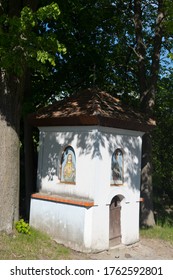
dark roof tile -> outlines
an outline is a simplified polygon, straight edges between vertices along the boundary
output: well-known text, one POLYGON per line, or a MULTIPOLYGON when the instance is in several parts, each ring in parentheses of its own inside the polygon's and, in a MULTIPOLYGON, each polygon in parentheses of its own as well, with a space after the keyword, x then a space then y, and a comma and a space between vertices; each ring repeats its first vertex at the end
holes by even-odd
POLYGON ((134 130, 143 131, 147 131, 152 129, 155 125, 155 121, 151 119, 147 119, 145 115, 139 112, 137 112, 121 103, 122 102, 118 99, 105 92, 95 88, 88 88, 77 93, 60 101, 58 101, 53 104, 41 109, 36 113, 29 116, 30 121, 33 125, 38 126, 60 126, 91 125, 99 125, 103 126, 134 130))

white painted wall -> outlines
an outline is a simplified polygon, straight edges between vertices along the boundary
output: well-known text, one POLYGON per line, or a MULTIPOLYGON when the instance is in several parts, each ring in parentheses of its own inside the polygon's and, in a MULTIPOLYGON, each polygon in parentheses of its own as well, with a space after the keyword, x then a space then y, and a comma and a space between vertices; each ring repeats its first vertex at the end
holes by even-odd
POLYGON ((93 158, 91 153, 94 153, 95 137, 95 130, 87 130, 80 128, 77 132, 77 128, 70 128, 66 132, 67 128, 57 128, 41 128, 40 134, 41 142, 39 157, 38 174, 38 190, 45 192, 50 192, 60 194, 65 194, 73 196, 83 197, 88 198, 93 198, 93 191, 95 183, 94 179, 95 175, 95 170, 97 158, 93 154, 93 158), (71 145, 75 151, 76 155, 76 185, 66 184, 60 182, 58 176, 58 171, 60 167, 60 161, 62 153, 66 146, 71 145), (55 174, 52 182, 51 180, 50 182, 48 173, 54 166, 55 174))
POLYGON ((85 218, 85 213, 86 209, 83 207, 77 207, 72 205, 52 202, 43 200, 31 199, 31 205, 30 224, 34 227, 38 229, 42 230, 46 232, 52 236, 57 242, 62 243, 76 250, 84 250, 85 246, 84 245, 84 240, 85 218))
POLYGON ((129 198, 135 197, 135 200, 139 198, 140 174, 141 133, 130 131, 99 127, 42 127, 40 130, 40 137, 41 141, 39 154, 38 175, 38 189, 44 192, 72 195, 95 199, 96 203, 99 203, 105 200, 105 194, 108 196, 112 189, 123 188, 121 187, 110 187, 111 161, 112 154, 116 148, 121 148, 124 152, 124 167, 125 181, 123 187, 128 194, 129 198), (58 176, 58 172, 60 164, 60 159, 64 148, 70 144, 74 149, 76 154, 76 186, 72 185, 60 183, 58 176), (54 169, 53 181, 49 180, 48 172, 53 169, 54 169))
POLYGON ((100 127, 40 127, 40 142, 38 168, 38 191, 45 193, 82 197, 94 200, 95 207, 88 208, 33 199, 31 201, 31 209, 30 224, 44 230, 49 233, 60 242, 73 248, 81 250, 100 250, 108 249, 109 245, 109 205, 112 199, 116 194, 123 198, 121 202, 122 209, 121 216, 122 243, 129 244, 136 242, 139 238, 139 209, 140 187, 140 176, 142 133, 128 130, 100 127), (68 144, 72 146, 76 154, 76 185, 60 183, 58 176, 61 156, 64 149, 68 144), (110 186, 111 164, 112 154, 118 148, 122 149, 124 154, 124 184, 120 186, 110 186), (53 180, 49 180, 48 172, 54 169, 53 180))

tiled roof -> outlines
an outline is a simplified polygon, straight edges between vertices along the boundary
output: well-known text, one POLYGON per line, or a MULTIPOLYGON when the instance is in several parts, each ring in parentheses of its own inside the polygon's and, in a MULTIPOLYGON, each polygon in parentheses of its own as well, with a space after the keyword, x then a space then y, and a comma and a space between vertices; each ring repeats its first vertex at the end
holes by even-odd
POLYGON ((92 125, 97 125, 109 127, 113 127, 134 130, 143 131, 147 131, 151 129, 155 126, 155 121, 151 119, 146 119, 145 115, 130 108, 122 104, 121 104, 120 100, 116 98, 105 92, 98 89, 88 88, 89 89, 82 90, 77 93, 60 101, 58 101, 51 105, 39 110, 38 112, 29 116, 30 121, 33 125, 38 126, 63 126, 92 125))

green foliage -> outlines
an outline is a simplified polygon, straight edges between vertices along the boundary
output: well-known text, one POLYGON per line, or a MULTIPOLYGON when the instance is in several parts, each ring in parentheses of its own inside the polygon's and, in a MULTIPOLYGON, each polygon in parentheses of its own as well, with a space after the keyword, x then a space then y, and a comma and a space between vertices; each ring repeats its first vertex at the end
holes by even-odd
POLYGON ((30 235, 31 233, 31 229, 28 223, 23 220, 25 219, 20 219, 19 221, 15 222, 15 227, 18 232, 24 234, 30 235))
POLYGON ((54 76, 56 83, 60 90, 67 91, 75 90, 80 87, 95 86, 114 92, 114 94, 121 92, 126 92, 133 90, 137 91, 137 83, 132 79, 136 77, 130 72, 136 68, 134 61, 134 54, 129 47, 133 43, 134 37, 132 33, 133 28, 132 11, 128 9, 128 4, 121 1, 114 2, 106 0, 100 1, 80 1, 76 0, 66 2, 60 1, 59 5, 61 13, 57 21, 53 21, 49 22, 49 27, 53 29, 59 35, 60 41, 67 47, 67 52, 60 57, 56 57, 60 62, 54 76), (119 14, 123 11, 123 15, 120 19, 119 14), (132 58, 131 62, 128 58, 132 58))
MULTIPOLYGON (((27 65, 31 70, 31 87, 28 99, 24 101, 23 111, 34 111, 39 107, 51 102, 61 93, 66 94, 87 86, 97 86, 110 92, 115 95, 120 93, 125 102, 131 103, 134 107, 138 106, 139 95, 138 72, 136 49, 136 39, 133 20, 134 14, 133 1, 85 0, 54 1, 42 0, 39 4, 39 8, 33 12, 29 5, 20 10, 17 16, 11 17, 8 13, 7 1, 3 1, 4 8, 0 18, 0 66, 18 75, 22 75, 27 65)), ((173 125, 172 112, 173 104, 171 94, 173 87, 165 87, 173 77, 170 76, 165 83, 160 86, 155 112, 158 124, 153 137, 154 149, 153 153, 154 171, 154 186, 155 203, 158 204, 158 197, 171 197, 173 192, 173 167, 170 157, 172 150, 173 125)), ((146 74, 149 83, 152 82, 151 72, 152 58, 154 50, 154 38, 158 1, 143 1, 142 9, 143 39, 146 51, 145 64, 147 69, 146 74)), ((162 43, 162 58, 168 49, 170 59, 173 58, 171 51, 172 47, 173 14, 172 1, 166 0, 166 11, 165 26, 162 43)))
POLYGON ((173 94, 172 96, 173 87, 172 76, 168 77, 164 77, 160 82, 158 94, 156 100, 155 116, 157 121, 157 126, 153 134, 153 154, 154 172, 154 176, 155 192, 162 197, 166 197, 170 202, 173 194, 173 161, 171 160, 171 156, 173 149, 173 116, 173 94))
POLYGON ((48 62, 53 68, 56 64, 55 58, 58 53, 65 53, 66 49, 64 45, 59 42, 57 35, 54 31, 49 28, 48 24, 50 20, 57 20, 60 14, 60 11, 57 3, 51 3, 51 4, 41 7, 35 12, 32 11, 32 9, 26 6, 21 11, 20 17, 15 16, 10 18, 9 15, 4 13, 0 18, 0 62, 1 66, 9 71, 11 71, 18 75, 22 74, 26 66, 26 65, 44 72, 47 69, 41 64, 45 64, 48 62))
MULTIPOLYGON (((117 1, 101 0, 103 1, 91 0, 87 1, 81 0, 76 0, 72 1, 58 1, 61 13, 57 20, 49 21, 49 28, 59 35, 59 40, 67 47, 67 52, 63 53, 61 57, 57 56, 56 59, 59 63, 54 74, 54 78, 60 91, 74 91, 80 87, 97 86, 110 92, 115 95, 120 94, 127 95, 131 93, 139 98, 139 88, 137 72, 138 72, 136 45, 136 40, 133 17, 134 17, 134 6, 133 1, 117 1)), ((151 2, 147 1, 142 6, 143 41, 145 45, 146 52, 145 63, 147 69, 146 74, 147 78, 151 74, 152 60, 154 49, 154 36, 155 32, 158 1, 151 2)), ((165 32, 163 35, 164 38, 162 51, 165 52, 165 47, 169 47, 167 38, 171 35, 165 32)))
POLYGON ((156 222, 162 225, 166 224, 173 225, 173 163, 172 159, 173 143, 173 96, 172 94, 173 90, 173 82, 172 75, 162 77, 162 78, 159 84, 159 88, 158 93, 156 98, 155 117, 157 122, 157 126, 153 133, 153 190, 154 190, 153 194, 155 214, 156 222))
POLYGON ((38 18, 43 21, 47 20, 47 18, 54 20, 57 20, 60 14, 60 12, 59 7, 57 3, 52 2, 51 4, 40 8, 36 13, 38 18))

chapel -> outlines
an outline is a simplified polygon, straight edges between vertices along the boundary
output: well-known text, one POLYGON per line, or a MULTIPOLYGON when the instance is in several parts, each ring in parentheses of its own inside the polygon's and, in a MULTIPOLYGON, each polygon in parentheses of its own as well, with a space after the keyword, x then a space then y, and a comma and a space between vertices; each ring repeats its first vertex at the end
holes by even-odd
POLYGON ((155 127, 155 122, 144 115, 122 104, 120 100, 97 88, 89 88, 79 91, 38 111, 29 117, 31 124, 39 128, 39 144, 37 178, 37 191, 31 195, 30 220, 30 225, 46 232, 58 242, 79 251, 87 252, 107 250, 112 246, 121 243, 127 245, 137 242, 139 238, 140 185, 142 138, 143 134, 155 127))

